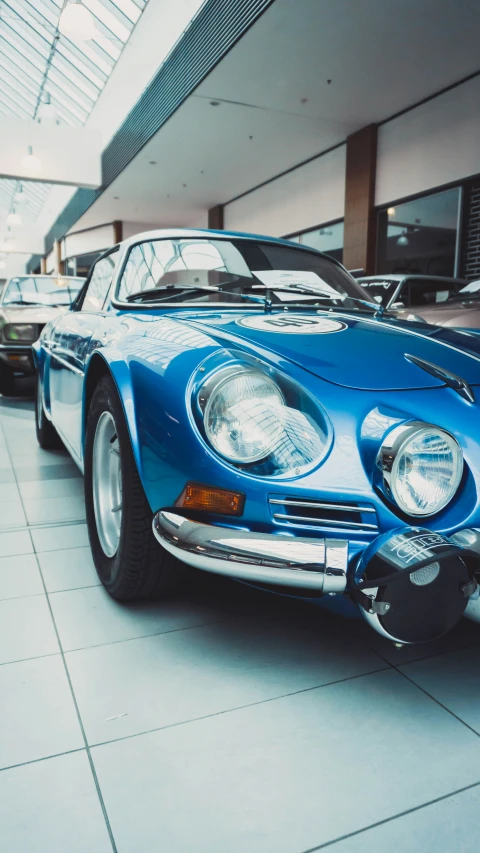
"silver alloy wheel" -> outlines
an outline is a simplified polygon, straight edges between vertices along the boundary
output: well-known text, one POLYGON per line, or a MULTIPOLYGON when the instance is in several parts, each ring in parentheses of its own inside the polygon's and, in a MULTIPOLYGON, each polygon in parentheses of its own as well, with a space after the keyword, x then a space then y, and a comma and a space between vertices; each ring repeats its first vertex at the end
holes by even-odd
POLYGON ((92 462, 92 483, 95 518, 98 537, 102 548, 107 557, 112 557, 116 554, 119 544, 122 513, 122 481, 120 455, 117 432, 114 419, 110 412, 105 411, 101 415, 97 424, 94 440, 92 462))

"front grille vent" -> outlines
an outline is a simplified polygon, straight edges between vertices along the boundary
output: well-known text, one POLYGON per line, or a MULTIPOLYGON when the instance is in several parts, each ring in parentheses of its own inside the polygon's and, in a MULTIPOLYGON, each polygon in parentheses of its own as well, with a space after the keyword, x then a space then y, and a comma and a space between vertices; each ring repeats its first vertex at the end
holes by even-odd
POLYGON ((340 503, 315 499, 270 497, 269 504, 273 517, 277 523, 300 526, 325 526, 340 529, 350 529, 354 531, 377 532, 378 526, 375 508, 365 503, 351 502, 344 502, 340 503))

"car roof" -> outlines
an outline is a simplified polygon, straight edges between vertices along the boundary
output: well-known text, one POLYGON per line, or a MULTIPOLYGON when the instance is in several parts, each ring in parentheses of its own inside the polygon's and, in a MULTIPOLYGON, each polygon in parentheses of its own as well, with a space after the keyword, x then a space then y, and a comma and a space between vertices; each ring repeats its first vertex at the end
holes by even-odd
POLYGON ((145 232, 138 233, 122 241, 117 245, 122 249, 138 243, 154 239, 190 238, 201 237, 205 238, 230 239, 260 240, 263 242, 270 242, 276 244, 283 244, 290 247, 294 246, 301 249, 307 249, 318 254, 325 254, 309 247, 303 246, 295 242, 281 238, 264 235, 224 230, 172 228, 170 229, 157 229, 145 232))

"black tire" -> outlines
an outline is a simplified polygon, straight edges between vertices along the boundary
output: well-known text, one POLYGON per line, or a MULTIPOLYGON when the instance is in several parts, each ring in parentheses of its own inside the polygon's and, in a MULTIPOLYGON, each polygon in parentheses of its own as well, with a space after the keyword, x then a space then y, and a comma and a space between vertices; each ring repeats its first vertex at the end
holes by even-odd
POLYGON ((161 547, 152 532, 152 513, 141 483, 131 446, 130 436, 120 400, 114 383, 110 376, 104 376, 95 389, 88 413, 85 450, 85 499, 88 530, 93 559, 99 578, 111 596, 119 600, 128 601, 152 596, 164 597, 178 586, 184 575, 186 567, 161 547), (122 512, 119 543, 116 553, 111 557, 107 556, 101 545, 97 529, 93 492, 93 452, 96 429, 100 416, 105 412, 109 412, 113 418, 118 439, 122 488, 122 512))
POLYGON ((15 392, 15 379, 14 372, 7 367, 1 360, 0 363, 0 393, 4 396, 14 396, 15 392))
POLYGON ((43 398, 39 375, 37 374, 35 384, 35 424, 37 441, 41 448, 49 450, 63 447, 61 439, 52 423, 46 417, 43 405, 43 398))

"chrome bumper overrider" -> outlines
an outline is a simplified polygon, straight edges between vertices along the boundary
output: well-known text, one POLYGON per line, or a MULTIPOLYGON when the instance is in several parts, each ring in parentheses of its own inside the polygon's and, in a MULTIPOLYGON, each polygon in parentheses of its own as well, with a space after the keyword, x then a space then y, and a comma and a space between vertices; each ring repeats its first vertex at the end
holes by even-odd
POLYGON ((164 548, 184 562, 196 568, 254 582, 283 585, 328 593, 340 593, 345 590, 348 558, 348 541, 330 538, 300 538, 283 535, 256 533, 238 529, 215 526, 192 521, 169 510, 161 510, 154 517, 153 530, 157 539, 164 548))

